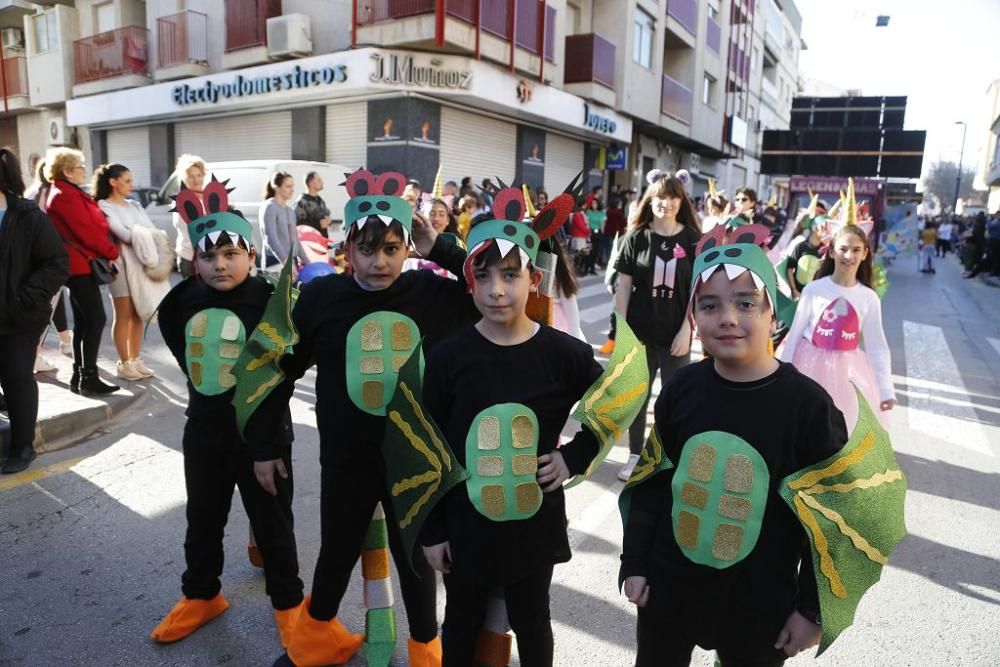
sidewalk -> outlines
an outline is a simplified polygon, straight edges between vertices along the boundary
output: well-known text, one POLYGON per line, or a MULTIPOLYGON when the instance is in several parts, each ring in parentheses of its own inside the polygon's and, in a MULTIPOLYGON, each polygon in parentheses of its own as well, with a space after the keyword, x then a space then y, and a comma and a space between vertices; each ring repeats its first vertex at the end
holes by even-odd
MULTIPOLYGON (((137 402, 147 390, 143 382, 123 382, 107 369, 115 368, 115 362, 106 355, 109 350, 102 349, 103 354, 99 361, 100 374, 104 381, 121 386, 120 391, 103 398, 89 398, 69 392, 69 381, 72 371, 72 359, 59 353, 56 336, 51 332, 41 353, 59 370, 35 375, 39 390, 39 411, 34 443, 35 449, 40 453, 58 450, 72 445, 87 437, 137 402)), ((6 454, 9 438, 9 422, 5 415, 0 415, 0 451, 6 454)))

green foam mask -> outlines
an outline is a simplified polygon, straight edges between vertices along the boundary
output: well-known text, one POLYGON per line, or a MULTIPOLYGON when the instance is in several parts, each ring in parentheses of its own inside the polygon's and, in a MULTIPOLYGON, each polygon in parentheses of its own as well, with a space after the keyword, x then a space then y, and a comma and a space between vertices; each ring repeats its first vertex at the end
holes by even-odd
POLYGON ((692 291, 692 304, 699 279, 704 283, 721 267, 725 270, 730 281, 734 280, 745 271, 749 271, 757 289, 765 289, 771 307, 773 311, 777 302, 777 277, 773 266, 764 251, 758 246, 753 244, 740 243, 727 245, 714 246, 698 255, 694 264, 692 291))
POLYGON ((192 245, 204 251, 218 245, 225 234, 225 239, 237 245, 241 239, 246 250, 251 247, 252 227, 246 219, 237 214, 228 211, 209 214, 195 220, 188 225, 188 230, 192 245))
POLYGON ((365 224, 379 223, 388 227, 394 221, 399 222, 403 228, 406 236, 404 241, 408 242, 412 231, 412 220, 413 210, 408 202, 400 197, 383 195, 364 195, 350 198, 345 206, 345 226, 348 231, 354 226, 359 230, 364 228, 365 224))
POLYGON ((522 266, 527 266, 528 262, 535 264, 537 260, 538 251, 541 241, 538 235, 529 224, 504 220, 488 220, 474 226, 469 233, 467 240, 467 246, 469 250, 463 269, 468 283, 472 285, 471 272, 472 262, 476 256, 490 247, 489 241, 495 242, 500 252, 500 257, 504 258, 516 247, 520 252, 522 266))

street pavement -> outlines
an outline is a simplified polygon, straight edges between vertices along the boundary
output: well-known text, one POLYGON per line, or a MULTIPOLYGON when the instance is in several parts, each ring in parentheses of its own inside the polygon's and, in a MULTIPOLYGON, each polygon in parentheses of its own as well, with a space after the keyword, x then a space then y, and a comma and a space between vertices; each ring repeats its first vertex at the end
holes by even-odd
MULTIPOLYGON (((224 615, 182 642, 168 646, 153 645, 147 635, 180 596, 179 578, 182 571, 185 497, 180 443, 186 393, 182 377, 153 327, 144 356, 159 374, 131 407, 75 447, 42 455, 28 473, 0 479, 0 665, 269 665, 281 652, 260 572, 246 561, 247 520, 236 496, 227 533, 223 591, 232 604, 224 615)), ((953 261, 939 262, 936 276, 916 273, 916 260, 902 259, 890 269, 891 288, 885 304, 886 333, 893 352, 893 373, 900 404, 892 414, 891 433, 899 462, 908 476, 907 521, 909 532, 858 611, 856 623, 819 660, 807 655, 789 661, 789 665, 964 665, 990 667, 1000 664, 1000 386, 1000 290, 978 281, 963 281, 953 261)), ((557 567, 552 587, 552 611, 557 666, 627 666, 634 660, 635 611, 615 589, 621 540, 616 472, 628 453, 620 443, 591 479, 567 493, 573 561, 557 567)), ((308 587, 319 546, 318 442, 314 414, 313 373, 300 381, 292 406, 295 428, 296 526, 303 577, 308 587)), ((584 278, 580 301, 584 332, 596 349, 604 340, 611 301, 597 277, 584 278)), ((358 567, 342 606, 341 618, 352 630, 363 630, 362 578, 358 567)), ((397 605, 401 634, 395 664, 405 664, 405 612, 397 605)), ((697 650, 692 665, 712 665, 712 654, 697 650)), ((439 585, 439 609, 443 617, 444 593, 439 585)), ((366 665, 360 653, 350 665, 366 665)))

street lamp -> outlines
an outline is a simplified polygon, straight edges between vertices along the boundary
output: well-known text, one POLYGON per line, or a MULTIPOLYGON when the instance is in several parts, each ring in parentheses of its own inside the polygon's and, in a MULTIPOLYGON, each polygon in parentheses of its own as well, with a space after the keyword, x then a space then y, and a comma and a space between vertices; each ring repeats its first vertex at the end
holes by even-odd
POLYGON ((963 135, 958 166, 958 174, 956 178, 955 194, 953 204, 953 214, 957 215, 957 204, 960 192, 962 173, 962 164, 964 156, 964 149, 967 127, 967 123, 964 121, 955 121, 956 125, 961 124, 963 127, 963 135))

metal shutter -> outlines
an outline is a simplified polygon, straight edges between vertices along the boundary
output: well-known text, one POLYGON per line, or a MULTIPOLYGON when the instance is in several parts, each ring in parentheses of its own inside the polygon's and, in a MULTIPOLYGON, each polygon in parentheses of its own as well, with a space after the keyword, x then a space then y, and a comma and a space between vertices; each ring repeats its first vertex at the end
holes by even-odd
POLYGON ((516 155, 516 125, 448 107, 441 107, 441 136, 440 155, 443 179, 458 182, 465 176, 472 176, 472 184, 479 185, 483 178, 500 179, 509 184, 514 178, 516 155))
POLYGON ((178 156, 185 153, 198 155, 208 162, 263 159, 292 159, 292 119, 290 111, 272 113, 245 115, 177 123, 175 127, 175 149, 178 156))
POLYGON ((544 184, 550 199, 563 191, 584 167, 584 146, 583 142, 559 135, 548 133, 546 137, 545 172, 544 184))
POLYGON ((367 102, 353 102, 328 106, 326 112, 326 161, 353 169, 367 165, 367 102))
POLYGON ((108 164, 118 163, 128 167, 133 176, 134 187, 151 187, 149 126, 129 128, 108 130, 107 135, 107 160, 108 164))

